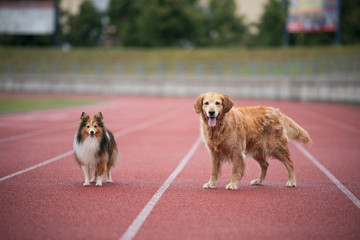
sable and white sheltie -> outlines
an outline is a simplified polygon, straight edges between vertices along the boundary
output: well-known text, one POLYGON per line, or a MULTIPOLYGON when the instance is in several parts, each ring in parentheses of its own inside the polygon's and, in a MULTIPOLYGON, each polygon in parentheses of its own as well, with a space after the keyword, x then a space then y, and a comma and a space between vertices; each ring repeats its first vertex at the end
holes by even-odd
POLYGON ((83 112, 80 118, 80 125, 75 135, 73 145, 75 158, 84 172, 85 180, 83 186, 89 186, 91 182, 96 182, 96 186, 101 186, 106 172, 107 176, 107 182, 112 182, 110 170, 118 161, 119 157, 116 143, 113 135, 109 130, 105 128, 102 113, 100 112, 93 117, 89 117, 86 113, 83 112), (93 177, 90 181, 90 177, 93 173, 93 177))

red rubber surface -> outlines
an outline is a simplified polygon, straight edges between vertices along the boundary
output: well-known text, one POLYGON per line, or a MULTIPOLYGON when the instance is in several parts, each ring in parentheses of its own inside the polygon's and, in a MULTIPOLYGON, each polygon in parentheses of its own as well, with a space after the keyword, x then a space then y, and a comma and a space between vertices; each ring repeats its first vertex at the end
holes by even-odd
MULTIPOLYGON (((10 178, 0 181, 0 239, 119 239, 187 153, 199 135, 199 117, 193 112, 193 98, 157 98, 113 97, 110 102, 98 105, 0 115, 0 178, 53 158, 72 150, 72 142, 82 110, 92 115, 102 110, 106 125, 115 135, 121 157, 119 165, 112 172, 114 183, 104 183, 103 187, 82 187, 83 175, 72 155, 10 178)), ((224 189, 231 177, 231 166, 227 164, 223 167, 222 175, 216 189, 202 189, 202 185, 207 182, 210 175, 210 162, 208 154, 202 142, 185 167, 162 196, 133 239, 329 239, 360 239, 360 209, 322 172, 300 151, 291 143, 290 147, 297 177, 297 188, 286 188, 287 172, 284 166, 276 160, 271 160, 268 174, 262 186, 252 186, 248 183, 257 177, 259 169, 254 160, 248 158, 246 175, 239 184, 239 190, 231 191, 224 189)), ((307 150, 359 199, 360 195, 360 153, 360 108, 333 104, 235 100, 236 105, 267 105, 277 107, 307 129, 314 142, 307 150)))

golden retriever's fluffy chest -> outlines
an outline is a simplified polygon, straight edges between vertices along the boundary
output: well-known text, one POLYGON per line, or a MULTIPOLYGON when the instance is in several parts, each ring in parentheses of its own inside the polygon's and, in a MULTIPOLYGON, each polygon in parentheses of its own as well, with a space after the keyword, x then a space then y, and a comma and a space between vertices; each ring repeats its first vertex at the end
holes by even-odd
POLYGON ((221 126, 217 128, 210 128, 203 124, 201 130, 202 137, 208 149, 209 150, 217 153, 220 155, 224 156, 228 156, 231 151, 231 146, 234 144, 229 143, 228 134, 230 133, 225 132, 226 129, 221 126))

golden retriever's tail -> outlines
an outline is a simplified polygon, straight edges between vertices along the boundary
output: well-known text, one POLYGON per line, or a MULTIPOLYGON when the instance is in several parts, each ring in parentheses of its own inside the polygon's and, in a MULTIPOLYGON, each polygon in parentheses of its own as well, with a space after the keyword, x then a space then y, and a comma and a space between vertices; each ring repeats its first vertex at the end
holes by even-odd
POLYGON ((310 145, 312 142, 312 141, 307 131, 297 124, 295 121, 283 114, 282 113, 283 123, 284 121, 284 126, 286 130, 286 133, 289 138, 302 143, 310 145))

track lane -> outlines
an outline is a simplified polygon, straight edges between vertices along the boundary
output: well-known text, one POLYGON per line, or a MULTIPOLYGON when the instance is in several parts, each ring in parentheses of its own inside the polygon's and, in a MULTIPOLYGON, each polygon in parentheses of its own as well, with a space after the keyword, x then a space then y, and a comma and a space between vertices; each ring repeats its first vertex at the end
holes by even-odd
MULTIPOLYGON (((0 228, 1 235, 11 239, 20 239, 26 237, 30 239, 48 238, 57 239, 69 238, 73 239, 94 238, 118 238, 126 229, 131 222, 176 166, 188 149, 196 133, 197 124, 193 124, 193 116, 188 114, 192 112, 192 108, 183 107, 183 99, 178 106, 175 99, 171 105, 178 108, 178 114, 191 117, 176 121, 171 117, 166 120, 124 135, 120 135, 117 140, 121 156, 120 165, 112 172, 114 184, 105 183, 103 188, 90 187, 86 188, 82 187, 83 178, 82 172, 71 156, 34 170, 7 180, 0 183, 0 190, 8 194, 0 196, 0 204, 7 207, 1 214, 4 220, 0 228)), ((151 112, 169 114, 168 104, 157 109, 153 105, 151 112)), ((159 99, 153 102, 163 102, 159 99)), ((152 99, 147 99, 148 104, 152 99)))
MULTIPOLYGON (((1 216, 5 220, 0 226, 0 237, 20 239, 27 235, 36 238, 71 239, 98 238, 119 239, 146 204, 161 186, 182 159, 199 133, 199 120, 192 108, 193 99, 132 98, 131 103, 127 102, 109 112, 109 123, 120 130, 126 125, 132 123, 134 118, 140 119, 146 116, 154 117, 171 109, 187 106, 180 117, 172 118, 124 136, 120 136, 117 140, 122 158, 119 166, 113 172, 114 184, 104 184, 103 188, 82 188, 83 175, 71 156, 0 183, 0 190, 7 193, 0 197, 0 205, 5 206, 1 216), (136 106, 136 109, 126 108, 127 104, 136 106)), ((348 239, 359 239, 359 229, 355 223, 359 222, 359 212, 351 201, 318 169, 294 146, 290 145, 299 187, 290 189, 285 187, 287 172, 283 165, 277 161, 271 161, 267 177, 263 186, 250 186, 249 181, 257 177, 259 170, 254 160, 247 159, 248 169, 238 191, 228 191, 224 189, 231 176, 231 167, 226 164, 217 189, 209 190, 202 189, 202 185, 209 179, 210 165, 208 153, 202 144, 155 206, 134 239, 182 239, 186 238, 209 239, 232 239, 247 238, 284 239, 288 238, 301 239, 311 238, 348 239)), ((327 153, 333 149, 346 147, 346 141, 352 133, 342 135, 342 131, 330 125, 303 115, 301 109, 312 107, 311 103, 268 102, 260 101, 236 100, 237 105, 271 105, 279 108, 307 129, 314 141, 314 145, 306 148, 327 167, 331 167, 337 157, 327 153), (335 134, 339 134, 339 141, 345 141, 340 147, 337 141, 325 141, 335 134)), ((350 148, 344 164, 340 164, 331 171, 355 194, 359 188, 357 178, 351 166, 357 166, 353 157, 357 152, 350 148)), ((359 140, 355 134, 351 139, 359 140)))
MULTIPOLYGON (((294 162, 298 183, 298 187, 289 189, 285 187, 287 173, 283 165, 275 160, 271 160, 268 174, 263 186, 250 186, 248 182, 257 177, 259 170, 254 160, 247 158, 248 170, 240 185, 239 191, 228 191, 224 189, 231 177, 231 166, 224 166, 222 175, 216 190, 204 190, 200 187, 208 180, 210 172, 210 163, 208 154, 204 148, 198 150, 193 158, 164 195, 134 239, 174 239, 190 239, 237 239, 241 238, 252 239, 312 239, 316 238, 325 239, 359 239, 360 231, 357 224, 360 220, 360 211, 334 184, 331 180, 312 163, 301 151, 291 144, 290 148, 294 162)), ((324 139, 322 133, 327 131, 327 135, 334 136, 340 135, 338 140, 343 142, 340 147, 337 141, 324 147, 326 152, 321 152, 322 160, 326 155, 325 164, 330 167, 336 160, 336 156, 332 155, 330 149, 336 149, 340 151, 354 139, 348 139, 349 133, 342 135, 342 131, 331 126, 327 126, 322 122, 315 122, 299 112, 299 108, 311 106, 311 104, 303 104, 279 102, 277 106, 303 126, 309 131, 314 141, 314 145, 306 148, 313 154, 318 154, 324 139)), ((348 172, 345 184, 356 194, 360 187, 356 172, 358 164, 353 157, 357 156, 358 150, 350 148, 348 152, 348 167, 341 164, 333 171, 343 182, 345 178, 340 171, 348 172), (354 171, 350 171, 349 166, 353 167, 354 171)))
MULTIPOLYGON (((131 98, 124 98, 113 104, 104 109, 97 105, 93 106, 86 106, 78 108, 51 110, 51 112, 61 112, 68 119, 55 122, 52 120, 48 120, 56 130, 54 131, 44 131, 44 123, 36 121, 36 129, 33 130, 34 136, 29 136, 12 141, 0 143, 0 164, 4 167, 0 169, 0 177, 4 177, 17 171, 20 171, 27 168, 64 154, 72 150, 72 140, 76 131, 78 126, 79 117, 82 111, 84 111, 93 115, 102 110, 105 120, 106 126, 115 134, 124 134, 124 131, 134 131, 133 127, 138 127, 148 122, 152 123, 152 119, 158 120, 160 113, 167 117, 168 113, 172 111, 172 107, 167 104, 163 104, 165 109, 150 108, 141 101, 131 98), (117 112, 117 108, 126 112, 127 117, 123 117, 117 112), (40 131, 42 134, 36 136, 36 131, 40 131), (137 103, 140 106, 134 107, 137 103), (71 128, 69 123, 70 121, 72 126, 71 128)), ((44 115, 50 110, 44 111, 36 111, 31 119, 38 119, 37 114, 44 115)), ((3 135, 11 136, 12 128, 3 129, 3 135)), ((156 103, 162 99, 151 99, 147 101, 150 105, 152 102, 156 103)), ((11 120, 1 118, 1 122, 11 121, 15 120, 10 117, 11 120)), ((22 118, 21 114, 16 114, 17 120, 22 118)), ((185 107, 179 105, 180 110, 185 107)), ((32 113, 25 113, 26 116, 32 113)))
POLYGON ((248 182, 257 177, 259 170, 254 160, 247 159, 248 168, 246 175, 241 182, 238 191, 225 190, 225 186, 231 178, 231 167, 228 165, 223 168, 223 173, 216 189, 202 189, 201 186, 209 179, 210 167, 207 151, 201 147, 192 159, 158 203, 138 234, 134 239, 235 239, 315 239, 357 239, 360 235, 358 224, 360 217, 360 212, 348 198, 319 170, 297 149, 290 146, 295 162, 298 184, 296 188, 285 188, 287 174, 283 165, 275 160, 271 160, 268 175, 263 186, 251 186, 248 182))

